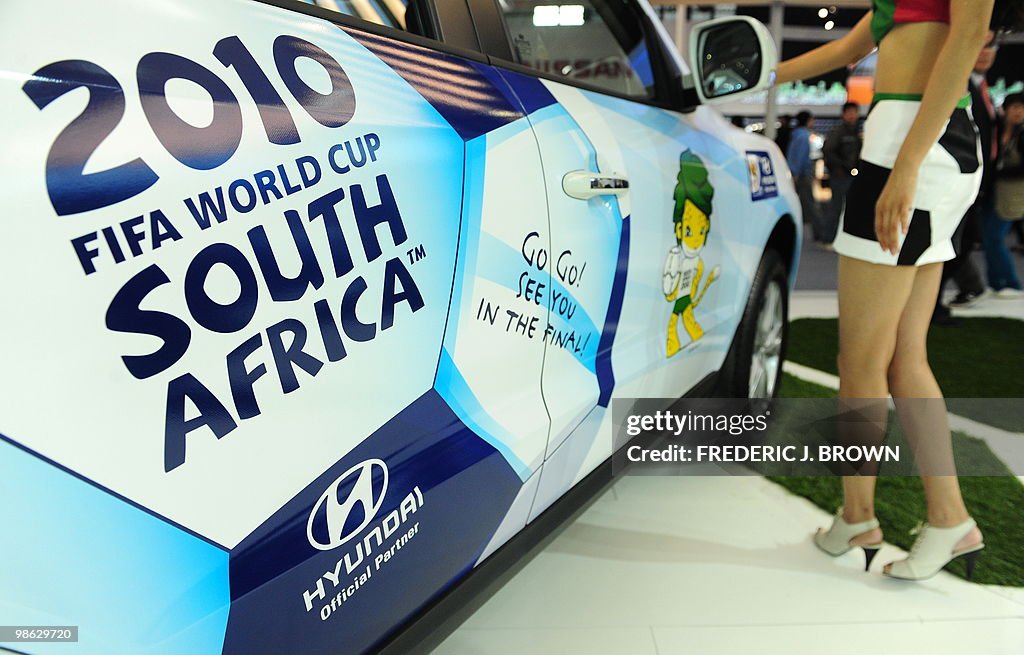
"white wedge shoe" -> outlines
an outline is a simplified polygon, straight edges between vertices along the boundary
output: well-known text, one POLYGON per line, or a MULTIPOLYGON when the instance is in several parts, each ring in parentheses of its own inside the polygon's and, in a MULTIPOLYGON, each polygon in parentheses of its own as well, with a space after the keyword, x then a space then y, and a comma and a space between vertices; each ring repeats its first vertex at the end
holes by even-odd
POLYGON ((969 517, 964 523, 948 528, 939 528, 926 524, 922 526, 907 558, 892 563, 889 571, 882 571, 889 577, 908 580, 922 580, 932 577, 953 559, 963 556, 966 562, 966 576, 968 580, 972 578, 977 557, 984 546, 983 541, 971 546, 954 551, 955 545, 976 527, 975 521, 969 517))
POLYGON ((855 523, 847 523, 842 516, 843 510, 841 506, 834 517, 832 525, 828 531, 819 530, 814 535, 813 539, 818 548, 834 557, 844 554, 856 547, 862 548, 865 555, 865 572, 869 569, 871 563, 883 543, 852 545, 849 541, 859 535, 880 527, 877 517, 867 521, 855 523))

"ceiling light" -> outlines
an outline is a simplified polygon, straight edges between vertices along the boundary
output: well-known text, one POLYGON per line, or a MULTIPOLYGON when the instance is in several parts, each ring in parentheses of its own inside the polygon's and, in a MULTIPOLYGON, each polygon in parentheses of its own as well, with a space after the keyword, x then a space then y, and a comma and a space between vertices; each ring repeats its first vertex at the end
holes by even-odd
POLYGON ((534 6, 533 23, 536 26, 557 26, 559 23, 559 7, 556 5, 550 5, 546 6, 534 6))
POLYGON ((561 5, 559 8, 559 24, 565 26, 580 26, 584 24, 584 5, 561 5))
POLYGON ((584 24, 584 5, 547 5, 545 6, 534 6, 533 23, 536 26, 580 26, 584 24))

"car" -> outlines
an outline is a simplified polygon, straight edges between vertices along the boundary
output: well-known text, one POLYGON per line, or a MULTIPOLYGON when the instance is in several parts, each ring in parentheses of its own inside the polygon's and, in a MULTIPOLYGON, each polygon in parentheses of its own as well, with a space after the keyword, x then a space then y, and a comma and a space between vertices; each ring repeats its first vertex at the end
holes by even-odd
MULTIPOLYGON (((3 401, 0 417, 0 602, 7 625, 60 627, 55 638, 77 638, 77 654, 404 652, 453 619, 483 581, 498 579, 608 480, 609 459, 622 445, 613 426, 613 400, 694 396, 770 397, 776 392, 785 342, 787 301, 798 263, 801 219, 785 159, 771 141, 733 127, 707 104, 764 89, 773 81, 774 51, 763 25, 735 17, 694 26, 690 49, 702 65, 691 75, 646 0, 352 1, 55 0, 4 6, 0 99, 7 137, 0 155, 3 401)), ((62 643, 7 644, 32 653, 58 652, 62 643)))

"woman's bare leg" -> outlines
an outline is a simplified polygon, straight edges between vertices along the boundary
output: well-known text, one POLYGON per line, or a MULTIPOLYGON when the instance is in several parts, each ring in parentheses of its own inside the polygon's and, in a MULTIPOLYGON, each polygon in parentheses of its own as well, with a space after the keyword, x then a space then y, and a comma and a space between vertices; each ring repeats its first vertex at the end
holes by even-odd
MULTIPOLYGON (((955 473, 947 411, 941 391, 930 368, 927 357, 927 334, 941 277, 942 263, 918 267, 911 294, 899 322, 895 353, 888 371, 889 390, 895 400, 900 421, 908 440, 915 452, 925 491, 928 509, 927 523, 936 527, 951 527, 962 523, 969 518, 955 473)), ((962 539, 956 549, 981 542, 981 533, 976 529, 962 539)))
MULTIPOLYGON (((915 269, 874 264, 840 255, 839 262, 839 351, 838 363, 840 383, 839 398, 843 410, 854 410, 868 421, 858 426, 850 426, 859 433, 855 438, 860 441, 880 440, 884 435, 888 411, 887 400, 889 393, 887 373, 895 351, 900 318, 914 286, 915 269)), ((844 519, 851 524, 874 518, 874 493, 876 478, 872 476, 845 476, 843 480, 844 500, 844 519)), ((853 543, 874 543, 882 539, 880 530, 873 530, 855 539, 853 543)))

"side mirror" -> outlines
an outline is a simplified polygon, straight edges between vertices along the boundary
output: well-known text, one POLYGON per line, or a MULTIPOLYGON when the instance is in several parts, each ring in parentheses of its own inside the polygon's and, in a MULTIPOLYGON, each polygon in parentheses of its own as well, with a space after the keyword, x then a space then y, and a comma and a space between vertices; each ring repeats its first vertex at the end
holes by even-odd
POLYGON ((723 99, 731 100, 765 90, 774 82, 778 56, 774 41, 767 29, 762 23, 749 17, 739 16, 718 19, 700 23, 692 29, 690 40, 690 56, 694 72, 695 89, 702 104, 723 99))

